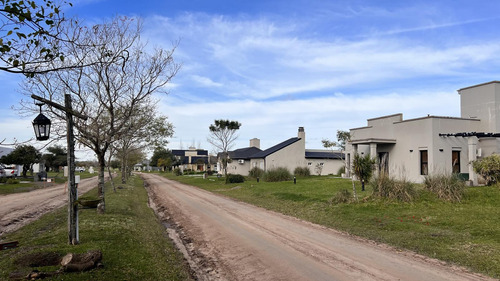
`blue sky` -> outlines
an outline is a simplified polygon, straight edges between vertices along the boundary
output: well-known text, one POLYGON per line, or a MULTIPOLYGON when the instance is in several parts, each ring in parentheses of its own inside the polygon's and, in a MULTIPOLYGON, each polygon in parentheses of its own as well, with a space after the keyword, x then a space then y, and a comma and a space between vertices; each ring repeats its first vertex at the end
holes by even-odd
MULTIPOLYGON (((305 1, 299 0, 277 1, 155 1, 75 0, 72 7, 66 10, 66 15, 76 15, 89 23, 99 23, 116 15, 137 16, 142 18, 144 25, 142 38, 152 46, 171 47, 173 41, 180 41, 173 57, 184 66, 169 86, 169 95, 160 95, 160 109, 175 126, 175 134, 168 148, 176 149, 193 145, 211 151, 212 147, 207 143, 208 127, 216 119, 231 119, 243 123, 235 148, 247 147, 250 138, 259 138, 264 149, 296 135, 298 126, 306 127, 306 148, 321 148, 321 138, 335 139, 336 129, 346 130, 367 125, 365 119, 402 112, 405 119, 428 115, 459 116, 459 98, 456 89, 500 79, 500 1, 305 1)), ((9 108, 22 98, 15 91, 20 80, 15 75, 0 73, 3 96, 8 100, 0 104, 0 113, 9 124, 0 134, 0 138, 24 140, 32 136, 30 119, 21 118, 9 108)))

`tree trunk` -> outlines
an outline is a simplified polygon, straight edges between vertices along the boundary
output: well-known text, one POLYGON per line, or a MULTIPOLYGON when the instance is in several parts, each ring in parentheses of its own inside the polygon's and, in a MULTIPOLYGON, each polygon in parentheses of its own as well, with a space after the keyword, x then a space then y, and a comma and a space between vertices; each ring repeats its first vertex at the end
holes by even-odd
POLYGON ((100 200, 100 202, 97 207, 97 211, 100 215, 101 214, 105 213, 105 182, 104 178, 105 172, 105 157, 104 153, 100 153, 96 156, 98 157, 99 167, 99 174, 98 179, 99 177, 98 188, 98 196, 100 200))
POLYGON ((111 170, 110 164, 112 155, 112 153, 109 153, 107 169, 111 184, 113 190, 116 194, 116 189, 115 184, 114 184, 112 175, 111 170))

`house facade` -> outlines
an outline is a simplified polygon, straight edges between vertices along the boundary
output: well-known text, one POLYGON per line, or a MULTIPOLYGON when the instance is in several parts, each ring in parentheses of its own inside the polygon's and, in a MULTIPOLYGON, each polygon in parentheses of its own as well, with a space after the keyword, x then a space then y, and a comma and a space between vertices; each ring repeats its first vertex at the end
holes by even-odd
POLYGON ((249 147, 228 152, 230 160, 227 167, 228 173, 233 174, 239 174, 247 176, 252 168, 257 167, 265 171, 276 168, 281 167, 287 168, 291 173, 298 167, 308 167, 312 174, 317 174, 315 169, 316 165, 321 166, 321 175, 332 174, 336 174, 343 165, 344 167, 343 154, 339 152, 335 152, 328 150, 307 150, 305 147, 305 131, 303 127, 299 127, 297 136, 286 140, 265 150, 260 149, 260 139, 251 139, 249 147))
POLYGON ((174 167, 180 168, 182 172, 187 171, 191 171, 200 172, 209 170, 213 170, 214 164, 207 150, 197 149, 190 146, 188 150, 172 150, 172 153, 176 159, 178 164, 174 167))
POLYGON ((349 171, 352 175, 352 161, 355 154, 368 154, 377 160, 377 171, 383 171, 396 178, 405 178, 414 182, 423 182, 426 175, 458 173, 469 179, 473 184, 477 184, 478 180, 472 168, 471 161, 496 153, 500 153, 500 141, 494 134, 500 131, 500 81, 494 81, 458 90, 461 103, 461 117, 429 116, 404 120, 401 113, 369 119, 366 126, 350 129, 351 139, 346 152, 346 160, 349 171))

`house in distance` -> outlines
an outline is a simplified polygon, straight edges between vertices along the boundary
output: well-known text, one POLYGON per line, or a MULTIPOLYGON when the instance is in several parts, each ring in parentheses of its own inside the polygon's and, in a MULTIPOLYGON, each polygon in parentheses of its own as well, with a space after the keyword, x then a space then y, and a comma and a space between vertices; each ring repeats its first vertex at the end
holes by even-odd
MULTIPOLYGON (((342 152, 327 150, 311 150, 305 148, 306 139, 305 136, 305 131, 303 127, 299 127, 297 137, 292 137, 265 150, 260 150, 260 140, 256 138, 250 140, 250 146, 227 152, 231 161, 228 163, 227 170, 228 174, 238 174, 247 176, 252 168, 256 167, 265 171, 281 167, 287 168, 292 174, 297 167, 306 167, 310 169, 311 174, 318 174, 318 170, 322 175, 335 174, 344 166, 344 158, 342 152)), ((223 167, 222 166, 219 160, 219 167, 223 167)))

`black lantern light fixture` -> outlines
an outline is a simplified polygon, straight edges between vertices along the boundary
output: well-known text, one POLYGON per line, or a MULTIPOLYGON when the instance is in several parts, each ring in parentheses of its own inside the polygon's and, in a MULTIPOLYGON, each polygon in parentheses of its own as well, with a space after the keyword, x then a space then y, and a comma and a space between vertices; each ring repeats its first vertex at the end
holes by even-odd
POLYGON ((36 137, 37 141, 44 141, 49 139, 50 132, 51 122, 46 116, 42 114, 42 107, 43 103, 37 103, 37 104, 40 108, 40 113, 32 122, 36 137))

